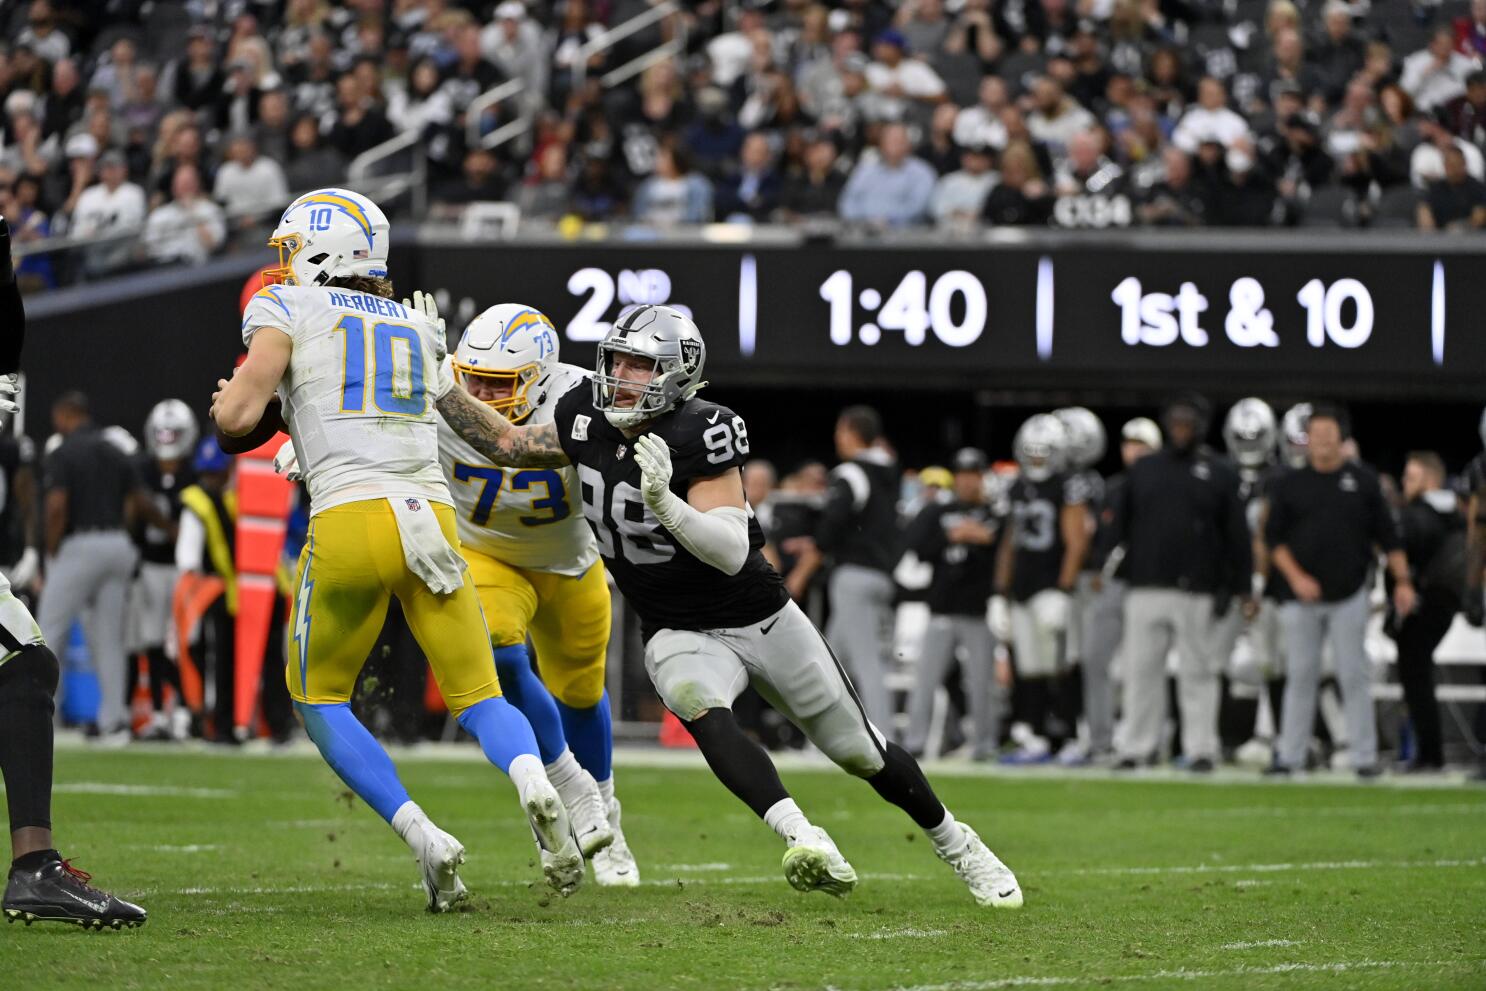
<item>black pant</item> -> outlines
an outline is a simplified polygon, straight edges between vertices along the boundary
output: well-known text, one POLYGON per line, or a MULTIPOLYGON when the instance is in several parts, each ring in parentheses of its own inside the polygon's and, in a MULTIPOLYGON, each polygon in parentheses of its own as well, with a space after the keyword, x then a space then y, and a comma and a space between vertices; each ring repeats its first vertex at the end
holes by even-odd
POLYGON ((1399 677, 1412 724, 1416 743, 1416 764, 1437 767, 1443 765, 1443 758, 1439 711, 1435 696, 1435 673, 1434 652, 1448 631, 1459 605, 1451 596, 1426 590, 1420 597, 1418 608, 1401 622, 1395 634, 1398 650, 1399 677))

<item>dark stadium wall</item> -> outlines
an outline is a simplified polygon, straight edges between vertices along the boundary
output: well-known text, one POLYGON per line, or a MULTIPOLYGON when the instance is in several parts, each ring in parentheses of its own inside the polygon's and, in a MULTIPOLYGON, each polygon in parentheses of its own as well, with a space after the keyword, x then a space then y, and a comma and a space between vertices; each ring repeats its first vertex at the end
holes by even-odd
MULTIPOLYGON (((1296 351, 1281 348, 1269 373, 1225 371, 1228 362, 1180 371, 1127 358, 1102 371, 1077 354, 1053 368, 1036 369, 1009 347, 933 348, 929 327, 924 345, 866 346, 837 347, 829 341, 829 307, 814 282, 844 270, 870 281, 880 265, 885 286, 906 271, 930 271, 920 253, 805 248, 756 264, 755 279, 783 272, 778 290, 759 295, 752 357, 740 346, 739 277, 745 253, 735 248, 702 250, 653 247, 395 244, 392 265, 398 290, 439 289, 454 332, 484 307, 510 298, 545 309, 564 330, 563 359, 587 367, 594 359, 593 337, 633 296, 692 301, 709 346, 709 397, 732 406, 748 420, 756 454, 787 470, 803 459, 831 457, 831 429, 837 409, 856 401, 877 404, 906 465, 940 462, 964 443, 1006 456, 1014 430, 1026 416, 1054 405, 1081 403, 1100 411, 1111 433, 1129 416, 1151 415, 1165 393, 1189 385, 1208 388, 1219 409, 1243 394, 1257 393, 1281 409, 1290 402, 1322 396, 1349 403, 1366 458, 1385 470, 1397 471, 1408 449, 1436 448, 1456 470, 1481 447, 1476 432, 1486 339, 1475 333, 1451 337, 1444 367, 1410 359, 1391 372, 1385 353, 1361 373, 1343 374, 1344 353, 1325 353, 1330 369, 1287 360, 1296 351), (793 287, 786 262, 797 261, 793 287)), ((28 298, 26 431, 40 443, 50 433, 49 404, 64 390, 78 387, 90 395, 99 420, 138 433, 151 406, 162 398, 178 396, 204 417, 216 378, 228 374, 241 352, 239 294, 263 257, 228 258, 197 268, 170 268, 28 298)), ((1073 312, 1078 306, 1098 310, 1093 289, 1059 306, 1059 331, 1090 325, 1073 312)), ((957 263, 1011 274, 1016 256, 1002 267, 960 250, 957 263)), ((1223 319, 1203 315, 1209 331, 1222 334, 1223 319)), ((1427 335, 1428 319, 1401 318, 1427 335)), ((1462 299, 1452 310, 1462 321, 1471 315, 1462 299)), ((1424 270, 1409 277, 1428 281, 1431 255, 1424 270)))

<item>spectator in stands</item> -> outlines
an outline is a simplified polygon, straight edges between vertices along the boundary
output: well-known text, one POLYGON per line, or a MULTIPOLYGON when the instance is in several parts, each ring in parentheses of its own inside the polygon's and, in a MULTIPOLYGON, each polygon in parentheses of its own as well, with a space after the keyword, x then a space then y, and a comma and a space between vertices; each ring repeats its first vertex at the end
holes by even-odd
POLYGON ((1175 146, 1168 146, 1161 152, 1162 177, 1149 191, 1136 211, 1141 223, 1154 226, 1201 226, 1211 222, 1213 210, 1213 192, 1208 183, 1195 180, 1190 155, 1175 146))
POLYGON ((53 66, 51 87, 45 98, 44 108, 41 112, 43 134, 48 136, 69 133, 71 129, 81 118, 84 110, 85 94, 81 85, 81 77, 76 62, 71 59, 62 59, 53 66))
POLYGON ((729 87, 746 72, 753 53, 753 38, 760 33, 767 34, 763 12, 756 8, 745 6, 739 13, 735 30, 717 35, 706 43, 706 52, 712 67, 712 79, 719 87, 729 87))
POLYGON ((140 67, 137 57, 137 51, 134 41, 127 37, 119 37, 111 46, 107 56, 101 59, 89 83, 89 91, 102 91, 108 94, 114 108, 118 109, 137 97, 137 77, 140 67))
POLYGON ((1221 81, 1211 76, 1205 76, 1198 83, 1198 105, 1190 109, 1181 119, 1172 135, 1172 143, 1189 154, 1195 154, 1202 142, 1215 141, 1227 147, 1250 135, 1250 127, 1246 120, 1227 106, 1227 94, 1221 81))
POLYGON ((1301 93, 1309 95, 1318 92, 1323 86, 1325 81, 1313 66, 1305 62, 1302 35, 1295 27, 1283 27, 1275 34, 1272 41, 1273 46, 1263 74, 1263 84, 1260 94, 1261 98, 1267 98, 1266 102, 1273 103, 1275 87, 1288 84, 1298 88, 1301 93))
POLYGON ((1403 508, 1399 511, 1399 530, 1412 581, 1418 590, 1418 607, 1405 617, 1390 615, 1385 628, 1398 644, 1398 670, 1414 735, 1415 753, 1409 771, 1441 770, 1444 762, 1438 707, 1435 696, 1434 652, 1448 632, 1460 607, 1465 567, 1465 523, 1457 495, 1445 486, 1445 466, 1438 454, 1429 450, 1409 453, 1402 481, 1403 508))
POLYGON ((948 35, 951 25, 946 16, 942 0, 914 0, 914 2, 901 4, 895 19, 895 26, 907 42, 908 50, 916 52, 932 53, 940 50, 948 35))
POLYGON ((222 245, 226 237, 226 223, 221 207, 202 194, 202 180, 200 171, 191 164, 183 164, 175 169, 171 179, 171 199, 151 212, 144 231, 144 240, 151 259, 161 263, 179 262, 194 265, 203 263, 222 245))
POLYGON ((481 47, 484 57, 508 79, 521 79, 526 86, 520 100, 537 107, 547 90, 547 80, 550 69, 551 52, 541 26, 527 16, 526 7, 518 0, 506 0, 496 6, 493 21, 481 32, 481 47))
POLYGON ((573 209, 584 220, 595 222, 610 220, 622 213, 625 208, 627 197, 623 186, 617 177, 606 155, 596 153, 597 149, 586 149, 581 159, 581 166, 578 179, 573 190, 573 209))
POLYGON ((1006 146, 1007 140, 1006 128, 999 118, 1010 102, 1006 83, 1000 76, 986 75, 981 80, 978 91, 978 102, 974 105, 958 110, 953 131, 954 142, 962 148, 981 146, 998 151, 1006 146))
POLYGON ((953 137, 953 128, 959 109, 951 103, 945 102, 935 107, 932 113, 928 135, 917 147, 916 154, 933 168, 937 176, 942 176, 958 168, 960 164, 960 149, 953 137))
MULTIPOLYGON (((1321 145, 1319 132, 1315 124, 1305 115, 1297 114, 1282 123, 1283 144, 1271 150, 1270 154, 1261 164, 1266 174, 1274 178, 1277 191, 1287 201, 1302 201, 1310 190, 1322 188, 1330 183, 1335 169, 1335 160, 1321 145)), ((1342 142, 1341 147, 1351 147, 1350 142, 1342 142)))
POLYGON ((780 204, 781 182, 767 137, 761 133, 752 133, 744 140, 740 161, 740 169, 736 175, 719 183, 717 193, 717 214, 722 220, 768 221, 780 204))
POLYGON ((1220 178, 1215 198, 1217 207, 1215 221, 1222 226, 1260 227, 1273 225, 1277 219, 1276 193, 1272 180, 1258 167, 1251 144, 1240 142, 1229 148, 1225 155, 1226 174, 1220 178))
POLYGON ((864 155, 853 170, 842 192, 839 203, 840 216, 845 220, 897 227, 918 223, 925 219, 937 176, 931 166, 912 155, 907 129, 901 124, 888 124, 881 128, 876 155, 864 155))
POLYGON ((52 63, 67 58, 71 52, 71 42, 67 35, 57 27, 55 10, 49 0, 33 0, 29 8, 26 25, 15 38, 16 46, 26 46, 40 58, 52 63))
POLYGON ((984 210, 985 221, 994 226, 1009 225, 1040 225, 1048 223, 1054 203, 1052 192, 1044 180, 1032 148, 1027 143, 1018 141, 1008 145, 1001 157, 1000 180, 987 197, 984 210))
POLYGON ((1480 147, 1486 144, 1486 70, 1469 73, 1465 81, 1466 90, 1464 94, 1447 104, 1443 111, 1445 120, 1452 133, 1480 147))
POLYGON ((1092 114, 1064 92, 1063 85, 1051 76, 1042 76, 1033 83, 1031 94, 1032 113, 1027 116, 1026 123, 1031 136, 1037 141, 1046 145, 1056 154, 1060 154, 1073 135, 1097 126, 1098 121, 1092 114))
POLYGON ((695 98, 697 117, 683 133, 683 142, 700 170, 716 180, 733 168, 743 148, 745 132, 731 117, 728 111, 728 99, 726 93, 713 85, 699 90, 695 98))
POLYGON ((165 90, 173 95, 173 104, 194 111, 214 108, 222 95, 227 80, 217 56, 211 30, 207 26, 199 25, 189 31, 185 56, 170 65, 167 70, 168 80, 165 90))
POLYGON ((1108 158, 1103 151, 1104 132, 1096 129, 1072 135, 1067 146, 1067 155, 1058 162, 1053 181, 1055 200, 1053 217, 1058 226, 1068 228, 1100 228, 1129 226, 1133 219, 1133 211, 1128 191, 1128 180, 1120 166, 1108 158))
POLYGON ((961 169, 939 178, 931 197, 930 212, 936 224, 942 227, 955 227, 967 229, 975 225, 984 210, 985 202, 997 179, 991 168, 991 154, 984 145, 968 146, 961 153, 961 169))
POLYGON ((866 78, 870 89, 882 100, 885 119, 903 120, 913 113, 915 105, 930 106, 944 100, 946 92, 944 82, 926 62, 909 55, 909 43, 902 32, 891 28, 874 37, 872 48, 873 61, 866 68, 866 78))
POLYGON ((944 39, 943 52, 952 55, 968 53, 975 57, 983 72, 989 72, 1002 55, 1006 47, 1002 37, 998 34, 990 10, 990 0, 965 0, 944 39))
POLYGON ((292 193, 341 184, 344 178, 346 162, 342 155, 322 141, 316 117, 304 113, 295 120, 290 130, 291 148, 285 169, 286 183, 292 193))
MULTIPOLYGON (((552 74, 552 105, 562 107, 572 82, 581 49, 604 31, 602 24, 591 18, 589 0, 569 0, 562 8, 561 20, 554 33, 551 58, 552 74)), ((607 53, 596 53, 588 57, 586 69, 588 76, 595 77, 602 72, 607 53)))
MULTIPOLYGON (((19 246, 43 240, 51 235, 50 218, 40 209, 41 183, 36 176, 29 174, 19 175, 6 193, 0 196, 0 216, 6 217, 9 223, 12 240, 19 246)), ((56 281, 51 258, 46 254, 37 254, 15 259, 14 266, 17 280, 23 292, 54 288, 56 281)))
POLYGON ((277 215, 289 201, 289 190, 282 166, 272 159, 260 156, 256 141, 250 132, 237 132, 228 137, 226 160, 217 170, 212 195, 225 209, 234 224, 250 228, 270 214, 277 215))
POLYGON ((454 108, 448 91, 443 86, 436 60, 432 57, 422 57, 413 64, 406 89, 389 102, 388 118, 399 132, 415 132, 432 141, 439 130, 450 127, 455 117, 454 108))
POLYGON ((1486 0, 1471 0, 1469 13, 1456 18, 1453 23, 1456 50, 1465 55, 1479 61, 1486 58, 1486 0))
POLYGON ((792 219, 806 219, 837 215, 838 203, 846 178, 838 166, 838 152, 835 143, 828 136, 818 135, 807 146, 804 157, 804 167, 785 180, 782 196, 782 205, 785 215, 792 219))
POLYGON ((1475 60, 1454 50, 1455 36, 1449 27, 1441 27, 1433 33, 1426 48, 1404 58, 1400 83, 1413 99, 1419 110, 1429 112, 1464 94, 1466 77, 1478 67, 1475 60))
POLYGON ((1185 65, 1178 49, 1169 46, 1157 49, 1150 57, 1146 69, 1146 81, 1148 90, 1162 114, 1173 119, 1179 117, 1192 99, 1193 93, 1192 87, 1186 76, 1185 65))
POLYGON ((173 187, 173 178, 175 171, 182 167, 194 168, 201 180, 210 182, 211 174, 203 146, 201 132, 194 124, 185 123, 176 130, 170 141, 168 156, 163 165, 157 172, 150 192, 152 205, 158 205, 166 199, 173 187))
POLYGON ((329 143, 349 161, 395 136, 393 128, 371 94, 365 92, 361 83, 353 74, 347 73, 336 81, 336 94, 338 115, 328 137, 329 143))
MULTIPOLYGON (((49 171, 58 141, 44 140, 41 125, 34 109, 36 102, 31 92, 22 90, 12 93, 6 101, 10 138, 0 153, 0 165, 14 172, 43 176, 49 171)), ((96 150, 96 142, 89 135, 79 135, 87 140, 88 145, 96 150)), ((66 147, 73 147, 70 141, 66 147)))
POLYGON ((437 188, 433 196, 434 202, 446 208, 443 212, 447 215, 460 212, 461 208, 473 202, 500 202, 506 199, 507 180, 501 173, 499 161, 494 152, 478 146, 467 151, 464 159, 461 177, 437 188))
POLYGON ((323 33, 311 34, 308 49, 308 56, 288 71, 287 78, 296 108, 301 111, 314 113, 319 117, 333 117, 336 105, 336 81, 338 74, 334 61, 334 49, 329 37, 323 33))
POLYGON ((131 133, 138 132, 144 140, 153 135, 165 110, 159 101, 158 82, 158 71, 152 63, 140 63, 134 73, 133 95, 121 103, 118 115, 124 126, 131 133))
POLYGON ((654 173, 638 186, 635 192, 633 210, 636 220, 663 227, 681 224, 698 224, 711 221, 713 213, 713 187, 702 174, 693 171, 687 153, 674 145, 664 144, 657 151, 654 173))
POLYGON ((292 143, 290 135, 291 119, 289 94, 282 86, 265 92, 260 97, 257 115, 258 122, 253 131, 254 138, 261 154, 281 164, 287 163, 292 143))
POLYGON ((1465 154, 1461 148, 1452 146, 1443 151, 1444 178, 1430 182, 1417 207, 1417 226, 1423 230, 1443 230, 1480 229, 1486 226, 1486 184, 1468 174, 1465 154))
POLYGON ((444 85, 456 113, 462 117, 471 102, 482 93, 503 82, 505 78, 497 67, 482 55, 480 27, 473 23, 465 23, 454 31, 454 61, 447 67, 444 85))
POLYGON ((1445 152, 1454 147, 1464 155, 1467 172, 1473 179, 1486 180, 1486 160, 1478 147, 1456 136, 1431 116, 1419 119, 1418 129, 1422 138, 1410 157, 1409 164, 1410 179, 1415 187, 1422 190, 1432 182, 1445 176, 1445 152))
POLYGON ((143 189, 128 180, 127 168, 122 152, 111 149, 98 158, 99 183, 86 188, 80 195, 73 211, 71 233, 76 237, 88 240, 105 240, 111 243, 88 246, 84 258, 84 268, 88 275, 95 277, 117 269, 129 262, 133 246, 126 238, 139 230, 145 223, 146 201, 143 189))
POLYGON ((1330 105, 1340 100, 1349 82, 1362 69, 1366 54, 1366 42, 1354 29, 1351 9, 1346 0, 1328 0, 1322 10, 1322 32, 1320 38, 1307 51, 1306 60, 1313 69, 1314 77, 1330 105))
POLYGON ((556 220, 572 212, 566 146, 558 141, 549 144, 542 150, 538 159, 537 173, 521 186, 517 194, 517 200, 523 219, 537 219, 556 220))

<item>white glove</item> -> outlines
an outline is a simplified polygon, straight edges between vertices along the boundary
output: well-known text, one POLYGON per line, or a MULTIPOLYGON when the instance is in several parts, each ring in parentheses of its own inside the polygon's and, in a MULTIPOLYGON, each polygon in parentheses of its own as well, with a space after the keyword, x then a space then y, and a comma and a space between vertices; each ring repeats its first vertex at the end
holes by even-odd
POLYGON ((16 399, 20 388, 18 372, 0 375, 0 412, 9 413, 16 413, 20 408, 16 399))
POLYGON ((31 547, 27 547, 20 558, 9 570, 8 578, 13 586, 20 589, 28 588, 34 583, 39 574, 40 560, 36 550, 31 547))
POLYGON ((297 462, 297 456, 292 441, 285 441, 273 458, 273 464, 275 472, 290 481, 300 481, 303 477, 297 462))
POLYGON ((1031 604, 1035 617, 1042 628, 1052 631, 1063 631, 1067 629, 1071 606, 1071 600, 1068 594, 1058 589, 1047 589, 1037 594, 1031 604))
POLYGON ((446 333, 445 321, 440 315, 436 301, 432 293, 427 293, 416 289, 411 300, 405 298, 402 302, 404 306, 426 317, 437 326, 440 331, 446 333))
POLYGON ((1011 626, 1009 605, 1007 599, 1003 596, 997 595, 990 599, 988 614, 988 622, 993 636, 1000 642, 1007 643, 1011 640, 1011 626))
POLYGON ((661 439, 652 434, 645 434, 634 442, 634 457, 642 472, 642 493, 646 503, 654 510, 659 502, 670 494, 669 485, 673 472, 668 445, 661 439))

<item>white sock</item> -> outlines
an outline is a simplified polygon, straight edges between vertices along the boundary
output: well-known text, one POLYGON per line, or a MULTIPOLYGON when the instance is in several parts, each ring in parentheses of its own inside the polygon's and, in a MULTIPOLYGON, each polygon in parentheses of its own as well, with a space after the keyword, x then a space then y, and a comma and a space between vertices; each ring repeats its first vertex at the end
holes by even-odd
POLYGON ((764 818, 766 824, 788 843, 794 842, 794 838, 804 829, 811 825, 793 799, 787 798, 777 802, 766 811, 764 818))
POLYGON ((523 795, 532 782, 540 780, 545 781, 547 776, 539 757, 533 754, 521 754, 512 761, 508 770, 508 774, 516 788, 519 796, 523 795))
POLYGON ((559 757, 544 767, 549 780, 563 798, 566 804, 568 800, 568 790, 579 786, 584 772, 569 749, 565 749, 559 757))
POLYGON ((968 841, 964 831, 960 829, 956 820, 951 812, 946 807, 944 820, 937 826, 923 830, 933 843, 937 853, 948 854, 958 852, 968 841))
POLYGON ((612 775, 608 778, 597 782, 600 793, 604 800, 606 807, 614 802, 615 794, 614 781, 612 775))
POLYGON ((399 807, 391 822, 392 829, 411 847, 417 852, 417 843, 421 841, 423 825, 430 821, 421 808, 414 802, 409 801, 399 807))

